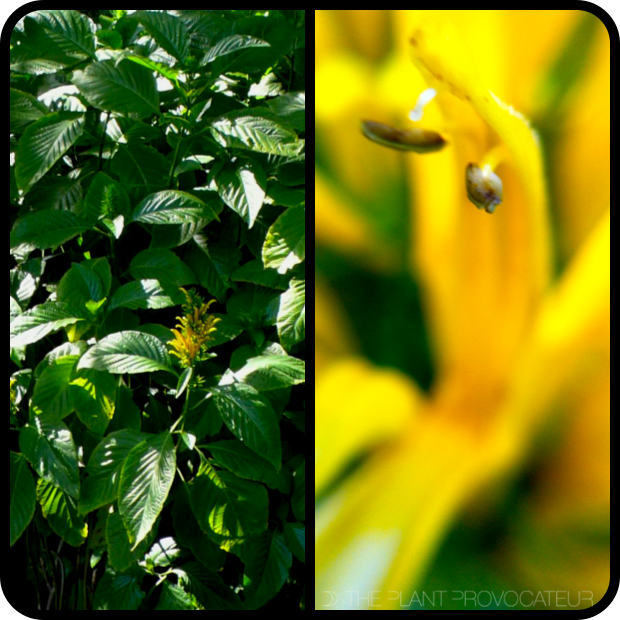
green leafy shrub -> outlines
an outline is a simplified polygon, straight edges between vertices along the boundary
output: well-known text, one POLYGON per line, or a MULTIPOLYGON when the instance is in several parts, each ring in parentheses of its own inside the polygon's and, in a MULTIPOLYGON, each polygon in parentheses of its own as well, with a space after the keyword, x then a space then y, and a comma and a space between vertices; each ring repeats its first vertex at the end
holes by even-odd
POLYGON ((11 602, 23 612, 39 609, 112 610, 305 609, 305 11, 110 11, 43 10, 27 14, 12 32, 10 87, 10 419, 10 561, 22 598, 11 602))

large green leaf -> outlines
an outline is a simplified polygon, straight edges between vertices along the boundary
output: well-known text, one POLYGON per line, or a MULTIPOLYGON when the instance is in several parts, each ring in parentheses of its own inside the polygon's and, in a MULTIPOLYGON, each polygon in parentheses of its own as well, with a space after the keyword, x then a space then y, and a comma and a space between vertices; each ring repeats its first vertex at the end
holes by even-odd
POLYGON ((202 530, 223 548, 229 550, 245 541, 246 537, 257 535, 266 530, 268 522, 268 495, 265 487, 257 483, 243 480, 228 472, 218 472, 209 467, 206 473, 197 477, 190 488, 190 502, 195 516, 202 530))
POLYGON ((182 20, 171 15, 166 11, 159 12, 151 11, 138 11, 133 17, 138 19, 148 32, 163 49, 178 60, 183 61, 189 50, 189 35, 186 26, 182 20))
POLYGON ((126 146, 121 145, 112 162, 112 170, 119 177, 128 193, 135 202, 139 202, 147 195, 167 187, 171 165, 166 160, 163 155, 153 148, 139 144, 130 143, 126 146))
POLYGON ((51 421, 58 421, 68 416, 72 411, 72 407, 69 392, 70 381, 80 356, 76 355, 62 357, 53 361, 44 369, 35 385, 32 401, 32 408, 42 420, 51 421))
POLYGON ((74 498, 79 498, 80 486, 77 452, 73 437, 68 427, 62 422, 52 423, 35 418, 30 424, 21 430, 19 440, 21 452, 28 460, 39 476, 48 481, 74 498))
POLYGON ((156 337, 142 332, 126 331, 108 336, 92 347, 80 360, 78 369, 91 368, 98 370, 107 371, 113 374, 132 374, 165 370, 175 373, 167 350, 163 343, 156 337))
POLYGON ((159 96, 155 79, 151 71, 134 63, 124 60, 116 66, 114 61, 108 60, 89 65, 84 71, 76 71, 73 77, 73 82, 91 105, 102 110, 111 111, 141 119, 159 113, 159 96))
POLYGON ((226 204, 240 215, 252 229, 262 209, 265 199, 266 176, 263 170, 257 166, 246 162, 237 161, 226 166, 216 175, 215 184, 218 192, 226 204))
POLYGON ((88 302, 100 302, 107 298, 111 288, 112 281, 110 264, 106 258, 101 258, 73 264, 72 268, 68 270, 61 280, 58 288, 57 297, 58 301, 63 302, 75 307, 85 307, 88 302))
POLYGON ((133 277, 138 280, 143 279, 158 279, 164 284, 180 287, 197 283, 196 277, 190 268, 174 253, 168 250, 158 249, 150 249, 137 254, 131 264, 130 270, 133 277))
POLYGON ((278 489, 284 492, 288 492, 285 487, 290 486, 282 474, 277 472, 273 464, 257 454, 243 443, 236 440, 226 440, 208 444, 208 448, 217 464, 227 469, 242 478, 264 483, 271 488, 278 489))
POLYGON ((196 562, 190 562, 173 571, 179 578, 179 583, 192 593, 204 608, 208 610, 240 610, 244 608, 237 594, 225 583, 220 574, 196 562))
POLYGON ((83 483, 79 500, 79 514, 86 514, 101 507, 114 502, 118 497, 118 492, 120 473, 125 460, 131 451, 145 440, 145 436, 140 432, 132 430, 122 430, 111 434, 107 437, 96 447, 89 460, 86 470, 88 474, 83 483))
POLYGON ((246 608, 251 609, 259 609, 276 596, 288 578, 290 569, 292 565, 292 554, 287 546, 283 534, 273 530, 265 533, 250 544, 246 563, 245 578, 246 608))
POLYGON ((260 39, 247 35, 236 34, 224 38, 213 45, 209 51, 205 56, 203 60, 203 64, 207 64, 221 57, 237 52, 253 48, 270 47, 269 43, 260 39))
POLYGON ((292 127, 301 132, 305 132, 305 92, 293 93, 286 94, 271 100, 268 103, 271 110, 280 117, 287 121, 292 127))
POLYGON ((305 260, 305 209, 293 208, 283 213, 273 225, 270 230, 263 248, 263 259, 266 267, 277 269, 283 275, 305 260))
POLYGON ((114 415, 117 391, 117 381, 110 373, 89 369, 84 369, 77 372, 72 378, 69 388, 69 392, 72 406, 81 422, 93 433, 98 436, 102 436, 105 432, 114 415))
POLYGON ((162 587, 162 592, 156 610, 195 610, 199 608, 195 604, 193 596, 184 591, 180 586, 165 581, 162 587))
POLYGON ((85 120, 83 114, 70 112, 57 112, 43 117, 28 127, 19 142, 16 157, 15 175, 18 187, 25 193, 51 169, 67 152, 83 133, 85 120))
POLYGON ((37 483, 37 498, 42 508, 43 515, 48 521, 53 530, 64 540, 71 545, 77 547, 84 543, 88 534, 88 527, 84 520, 77 515, 76 500, 46 480, 40 478, 37 483))
POLYGON ((292 279, 289 290, 282 295, 277 321, 278 331, 282 345, 289 351, 293 346, 302 343, 305 339, 305 280, 292 279))
POLYGON ((185 224, 190 221, 197 222, 203 221, 208 222, 219 218, 211 206, 191 194, 181 191, 171 190, 156 193, 147 197, 137 206, 133 216, 134 221, 153 224, 185 224))
POLYGON ((44 10, 29 13, 24 20, 23 31, 15 35, 20 45, 13 45, 11 51, 11 70, 36 74, 52 73, 60 69, 74 65, 94 55, 95 48, 94 25, 89 18, 75 10, 44 10))
POLYGON ((117 290, 112 297, 109 304, 109 310, 122 307, 134 310, 141 309, 161 309, 171 307, 177 305, 170 292, 165 291, 158 279, 144 279, 124 285, 117 290))
POLYGON ((37 342, 53 332, 83 320, 81 312, 66 304, 58 302, 50 302, 39 306, 15 318, 10 324, 10 348, 12 349, 26 346, 37 342))
POLYGON ((13 133, 21 133, 26 127, 49 113, 49 110, 35 96, 10 88, 10 131, 13 133))
POLYGON ((285 388, 305 383, 305 361, 284 355, 265 355, 249 359, 243 368, 235 372, 236 378, 241 382, 251 385, 260 392, 285 388))
POLYGON ((10 547, 19 539, 31 521, 35 511, 36 503, 36 493, 34 481, 26 460, 21 454, 10 452, 10 547))
POLYGON ((119 510, 134 550, 151 530, 163 507, 173 483, 176 471, 176 453, 174 443, 169 432, 152 437, 137 446, 131 451, 122 467, 119 491, 119 510))
POLYGON ((93 610, 138 610, 142 601, 146 596, 140 587, 140 582, 135 574, 129 573, 117 574, 113 569, 108 568, 97 586, 94 598, 93 605, 93 610))
POLYGON ((205 566, 215 571, 221 570, 224 565, 226 555, 201 529, 191 508, 187 485, 181 485, 176 494, 172 510, 173 524, 177 539, 183 546, 191 550, 199 561, 205 566))
POLYGON ((284 534, 289 547, 293 553, 301 562, 305 563, 305 525, 298 523, 287 523, 284 528, 284 534))
POLYGON ((226 148, 236 148, 249 150, 261 153, 286 156, 295 156, 299 154, 302 146, 296 133, 268 110, 260 108, 256 108, 249 110, 242 110, 231 112, 213 122, 211 126, 211 132, 216 141, 226 148))
POLYGON ((279 472, 282 461, 281 440, 278 419, 272 405, 253 387, 243 384, 234 384, 226 386, 221 386, 213 389, 212 396, 213 401, 230 431, 234 434, 250 448, 273 464, 279 472))
POLYGON ((78 216, 68 211, 47 210, 42 212, 29 215, 18 221, 10 235, 10 247, 13 248, 21 244, 27 244, 41 250, 60 246, 88 229, 88 224, 78 216))

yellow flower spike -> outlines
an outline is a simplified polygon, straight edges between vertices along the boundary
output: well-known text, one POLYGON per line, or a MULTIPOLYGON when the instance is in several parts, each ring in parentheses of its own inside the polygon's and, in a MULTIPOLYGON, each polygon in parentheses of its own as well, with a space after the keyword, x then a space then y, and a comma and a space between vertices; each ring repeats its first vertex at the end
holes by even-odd
POLYGON ((174 349, 169 352, 179 358, 182 366, 187 367, 193 366, 197 362, 207 360, 207 352, 210 344, 213 340, 212 333, 216 331, 215 325, 221 320, 208 315, 208 310, 215 300, 205 303, 201 297, 194 291, 188 291, 181 289, 187 299, 183 307, 186 313, 185 317, 178 317, 177 329, 172 329, 175 339, 167 343, 174 349))
POLYGON ((385 124, 374 121, 364 120, 362 123, 362 132, 365 137, 378 144, 391 148, 404 151, 412 151, 420 153, 428 153, 440 150, 446 145, 446 141, 439 133, 429 130, 419 128, 415 128, 406 130, 397 129, 385 124))

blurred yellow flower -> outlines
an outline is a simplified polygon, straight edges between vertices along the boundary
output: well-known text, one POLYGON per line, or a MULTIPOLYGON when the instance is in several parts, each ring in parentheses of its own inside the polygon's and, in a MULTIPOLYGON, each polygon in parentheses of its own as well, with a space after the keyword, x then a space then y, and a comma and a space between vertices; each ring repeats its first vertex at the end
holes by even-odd
MULTIPOLYGON (((357 345, 343 335, 352 333, 341 310, 332 314, 332 294, 324 281, 316 308, 317 404, 315 455, 316 576, 315 609, 407 609, 447 531, 462 510, 525 467, 538 437, 553 419, 578 433, 564 447, 572 455, 581 430, 592 439, 580 456, 605 445, 608 414, 610 260, 609 199, 609 37, 601 21, 581 11, 318 11, 316 35, 317 127, 320 161, 315 170, 317 244, 378 273, 391 274, 399 269, 398 254, 378 221, 396 207, 386 200, 405 175, 410 184, 410 239, 407 269, 421 289, 425 324, 431 344, 436 378, 426 395, 408 375, 374 366, 359 355, 357 345), (439 153, 404 155, 367 141, 359 131, 359 120, 370 119, 408 130, 406 114, 429 87, 438 93, 425 107, 418 127, 446 136, 448 143, 439 153), (470 164, 497 174, 503 186, 503 202, 491 216, 469 202, 465 171, 470 164), (374 28, 390 32, 397 49, 380 64, 375 63, 381 46, 374 28), (569 414, 567 397, 586 376, 592 380, 579 391, 580 409, 569 414), (594 408, 599 432, 585 433, 586 417, 594 408), (354 458, 367 455, 346 477, 342 475, 354 458), (329 333, 341 335, 331 346, 329 333), (581 45, 579 61, 572 47, 581 45)), ((571 574, 564 590, 586 586, 599 601, 610 580, 604 554, 588 580, 571 574)), ((604 515, 609 502, 605 455, 599 460, 593 512, 604 515)), ((530 518, 544 533, 559 512, 534 505, 530 518)), ((521 557, 521 546, 506 553, 517 558, 521 575, 532 578, 532 560, 521 557)), ((558 501, 574 492, 565 484, 555 495, 558 501)), ((548 473, 551 489, 558 479, 548 473)))

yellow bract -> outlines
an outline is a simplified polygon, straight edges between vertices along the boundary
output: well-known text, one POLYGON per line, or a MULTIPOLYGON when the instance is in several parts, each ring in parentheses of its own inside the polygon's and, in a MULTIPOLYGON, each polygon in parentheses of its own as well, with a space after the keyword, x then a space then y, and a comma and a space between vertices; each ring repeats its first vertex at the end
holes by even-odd
POLYGON ((185 316, 176 318, 180 322, 172 332, 175 338, 168 343, 173 349, 169 353, 178 357, 183 367, 192 367, 195 362, 204 360, 210 344, 214 339, 213 334, 216 330, 215 325, 222 320, 208 314, 209 308, 216 300, 205 303, 201 297, 194 291, 188 291, 181 289, 185 295, 187 301, 184 305, 185 316))

